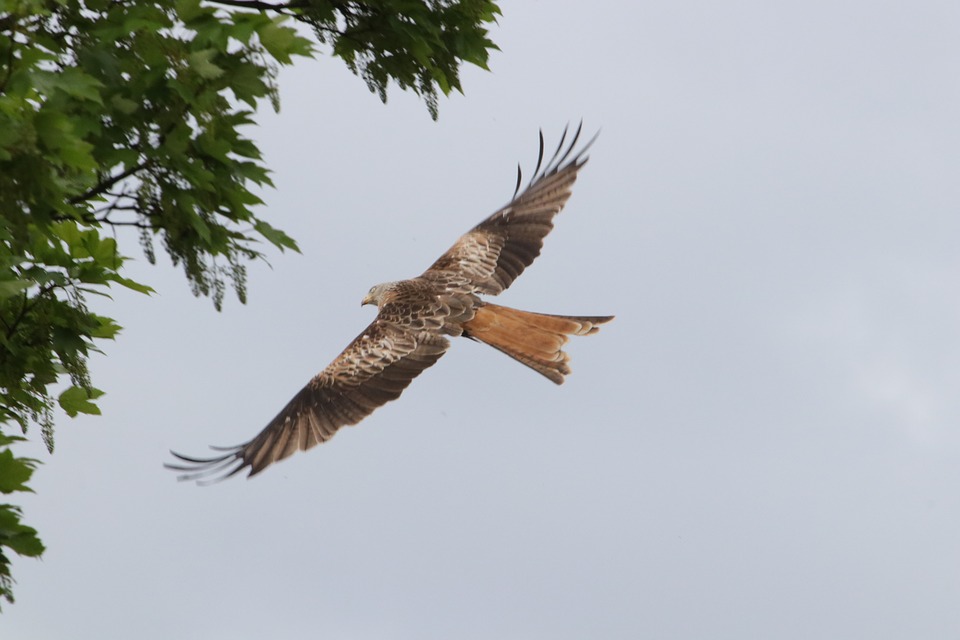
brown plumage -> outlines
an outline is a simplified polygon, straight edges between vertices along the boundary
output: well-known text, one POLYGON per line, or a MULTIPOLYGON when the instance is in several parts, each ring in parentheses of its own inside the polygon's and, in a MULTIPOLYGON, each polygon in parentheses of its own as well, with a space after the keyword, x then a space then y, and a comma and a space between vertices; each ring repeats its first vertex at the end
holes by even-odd
POLYGON ((396 399, 415 377, 436 362, 450 346, 447 336, 463 336, 491 345, 560 385, 570 371, 568 355, 562 350, 570 335, 590 335, 613 316, 558 316, 521 311, 481 301, 479 294, 496 295, 506 289, 540 253, 543 240, 553 226, 553 220, 567 202, 578 173, 587 160, 585 154, 593 139, 574 153, 581 131, 579 127, 566 147, 566 131, 550 161, 545 164, 542 132, 538 164, 527 187, 520 193, 520 174, 512 201, 465 234, 424 273, 413 279, 382 284, 371 288, 361 304, 377 304, 378 316, 336 359, 306 385, 255 438, 242 445, 227 448, 211 447, 222 454, 200 459, 174 453, 180 462, 164 466, 182 472, 180 479, 201 481, 209 477, 226 478, 248 468, 251 477, 273 463, 331 438, 340 427, 356 424, 386 402, 396 399))
POLYGON ((598 325, 612 320, 612 316, 568 316, 548 315, 522 311, 488 303, 481 303, 472 319, 462 325, 464 330, 463 335, 478 340, 496 348, 560 385, 564 380, 564 376, 570 373, 569 356, 561 350, 568 340, 568 335, 589 335, 599 330, 598 325))

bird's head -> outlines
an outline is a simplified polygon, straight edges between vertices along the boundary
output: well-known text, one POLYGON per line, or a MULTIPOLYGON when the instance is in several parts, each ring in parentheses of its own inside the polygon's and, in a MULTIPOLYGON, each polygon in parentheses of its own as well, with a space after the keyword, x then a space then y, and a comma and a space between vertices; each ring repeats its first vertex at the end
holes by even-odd
POLYGON ((382 306, 385 297, 387 293, 395 283, 393 282, 389 282, 376 285, 371 288, 361 302, 361 306, 371 304, 379 307, 382 306))

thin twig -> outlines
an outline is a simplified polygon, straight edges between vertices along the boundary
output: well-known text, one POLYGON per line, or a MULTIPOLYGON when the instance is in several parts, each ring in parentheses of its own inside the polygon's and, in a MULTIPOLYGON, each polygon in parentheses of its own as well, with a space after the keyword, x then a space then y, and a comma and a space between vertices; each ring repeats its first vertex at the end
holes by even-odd
POLYGON ((90 189, 84 193, 74 197, 67 201, 71 204, 77 204, 103 194, 116 184, 137 172, 147 167, 150 162, 145 160, 133 166, 90 189))
POLYGON ((296 1, 292 2, 275 4, 258 0, 208 0, 215 4, 251 9, 262 11, 272 11, 283 12, 284 10, 304 8, 308 6, 306 2, 296 1))

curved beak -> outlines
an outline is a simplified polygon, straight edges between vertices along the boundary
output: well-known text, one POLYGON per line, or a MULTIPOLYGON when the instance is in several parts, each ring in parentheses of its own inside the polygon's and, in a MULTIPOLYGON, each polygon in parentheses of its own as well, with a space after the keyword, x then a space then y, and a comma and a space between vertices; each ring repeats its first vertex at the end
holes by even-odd
POLYGON ((373 297, 368 293, 363 299, 361 303, 361 306, 363 306, 374 303, 373 297))

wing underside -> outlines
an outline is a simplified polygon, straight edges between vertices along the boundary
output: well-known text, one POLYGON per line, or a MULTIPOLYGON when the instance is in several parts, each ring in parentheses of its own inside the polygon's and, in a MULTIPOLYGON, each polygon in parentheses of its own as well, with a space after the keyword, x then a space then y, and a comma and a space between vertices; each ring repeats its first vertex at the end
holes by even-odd
POLYGON ((477 293, 496 295, 506 289, 540 254, 544 239, 553 227, 553 220, 563 208, 570 196, 579 171, 587 161, 586 153, 597 136, 578 148, 582 127, 582 122, 567 143, 566 130, 550 160, 544 163, 544 139, 541 131, 538 163, 526 188, 520 191, 522 177, 518 167, 518 181, 513 200, 458 239, 456 243, 425 272, 425 276, 440 272, 455 272, 469 280, 477 293))
POLYGON ((179 462, 164 465, 182 473, 179 479, 211 482, 221 480, 247 469, 252 477, 271 464, 330 439, 342 427, 356 424, 384 404, 399 397, 414 378, 437 361, 449 347, 449 341, 444 337, 428 332, 413 333, 378 318, 325 369, 300 390, 255 438, 244 444, 232 447, 212 447, 218 454, 208 457, 193 457, 172 452, 179 462))

